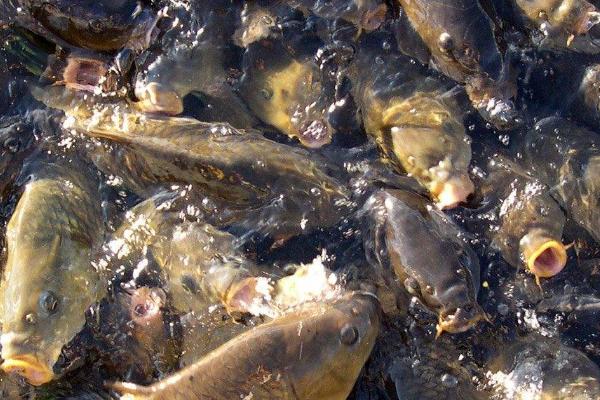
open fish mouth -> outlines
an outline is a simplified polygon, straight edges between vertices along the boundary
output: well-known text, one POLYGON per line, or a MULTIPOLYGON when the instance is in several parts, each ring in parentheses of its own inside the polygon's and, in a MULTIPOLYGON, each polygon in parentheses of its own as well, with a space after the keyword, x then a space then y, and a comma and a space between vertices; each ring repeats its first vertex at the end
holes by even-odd
POLYGON ((42 385, 52 380, 54 376, 53 372, 46 364, 41 362, 33 355, 26 354, 13 357, 5 360, 0 367, 6 374, 17 374, 25 378, 31 385, 38 386, 42 385))
POLYGON ((551 240, 544 243, 535 250, 527 259, 527 267, 532 273, 538 277, 551 277, 559 273, 564 267, 566 265, 567 257, 565 246, 561 243, 555 240, 551 240))
POLYGON ((473 193, 474 189, 474 185, 467 174, 455 176, 444 183, 439 193, 436 193, 437 200, 436 204, 439 209, 448 209, 453 208, 466 201, 469 195, 473 193))
POLYGON ((461 333, 465 332, 474 327, 479 321, 485 320, 488 318, 478 306, 470 306, 468 305, 463 308, 458 308, 452 313, 444 315, 440 315, 436 329, 436 338, 440 336, 444 332, 452 334, 461 333))

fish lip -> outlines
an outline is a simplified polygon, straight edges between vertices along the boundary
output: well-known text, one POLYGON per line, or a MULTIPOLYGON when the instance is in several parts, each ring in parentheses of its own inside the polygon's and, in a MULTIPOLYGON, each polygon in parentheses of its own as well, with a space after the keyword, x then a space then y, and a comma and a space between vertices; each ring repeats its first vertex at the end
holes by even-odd
POLYGON ((461 174, 451 178, 444 182, 440 191, 434 195, 437 199, 436 206, 441 210, 453 208, 466 201, 468 196, 472 194, 474 190, 474 186, 467 174, 461 174))
POLYGON ((559 273, 564 267, 566 265, 567 257, 565 246, 561 243, 555 240, 549 240, 537 248, 527 259, 527 268, 536 276, 544 278, 549 278, 559 273), (546 268, 540 267, 538 264, 539 258, 546 253, 550 250, 550 255, 553 259, 554 262, 546 268))
POLYGON ((32 385, 39 386, 49 382, 54 378, 54 374, 49 366, 39 361, 38 358, 30 354, 16 355, 5 360, 0 367, 5 373, 16 373, 22 376, 32 385))
POLYGON ((463 307, 458 307, 454 313, 444 315, 440 313, 437 326, 437 336, 444 332, 447 332, 451 334, 466 332, 473 327, 480 321, 485 319, 479 306, 474 306, 473 311, 465 311, 463 307))

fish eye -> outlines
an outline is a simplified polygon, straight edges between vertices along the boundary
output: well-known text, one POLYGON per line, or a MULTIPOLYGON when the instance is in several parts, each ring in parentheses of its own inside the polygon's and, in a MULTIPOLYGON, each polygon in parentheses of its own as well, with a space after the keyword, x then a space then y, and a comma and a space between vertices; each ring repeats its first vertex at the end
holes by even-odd
POLYGON ((471 266, 471 259, 466 252, 461 250, 458 254, 458 258, 459 262, 463 267, 470 268, 471 266))
POLYGON ((186 274, 182 276, 180 280, 183 287, 186 291, 194 295, 200 292, 200 289, 198 284, 194 278, 191 276, 186 274))
POLYGON ((16 153, 19 150, 20 146, 20 142, 17 138, 13 137, 9 137, 4 141, 3 146, 7 150, 12 153, 16 153))
POLYGON ((47 314, 51 315, 55 313, 58 307, 58 298, 53 292, 49 291, 45 292, 40 296, 39 303, 40 308, 46 312, 47 314))
POLYGON ((465 312, 469 313, 473 311, 473 306, 470 304, 468 304, 463 307, 463 308, 465 311, 465 312))
POLYGON ((447 32, 443 32, 439 37, 438 41, 438 45, 441 51, 445 53, 450 53, 454 48, 455 47, 454 42, 452 38, 447 32))
POLYGON ((98 33, 102 33, 103 29, 103 25, 102 21, 98 20, 93 20, 89 22, 89 27, 92 31, 93 32, 98 33))
POLYGON ((263 88, 260 92, 261 96, 266 100, 270 100, 273 95, 272 91, 266 88, 263 88))
POLYGON ((358 331, 356 327, 346 324, 348 325, 343 326, 340 332, 340 339, 343 344, 350 346, 354 344, 358 341, 359 337, 358 331))

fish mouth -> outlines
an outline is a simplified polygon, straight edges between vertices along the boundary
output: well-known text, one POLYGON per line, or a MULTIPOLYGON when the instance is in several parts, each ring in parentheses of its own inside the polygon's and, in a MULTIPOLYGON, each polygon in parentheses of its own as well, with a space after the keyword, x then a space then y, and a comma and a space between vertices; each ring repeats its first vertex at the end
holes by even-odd
POLYGON ((557 238, 556 235, 551 234, 540 228, 531 229, 531 230, 520 239, 519 246, 520 256, 530 272, 535 275, 537 279, 542 278, 549 278, 559 273, 565 267, 567 259, 566 248, 557 238))
POLYGON ((527 268, 536 276, 546 278, 551 277, 559 273, 564 267, 567 260, 567 256, 565 246, 561 243, 555 240, 549 240, 535 249, 526 259, 527 268))
POLYGON ((468 197, 474 190, 474 185, 468 176, 465 174, 451 178, 442 184, 440 192, 435 194, 437 200, 436 204, 439 209, 448 209, 453 208, 466 201, 468 197))
POLYGON ((436 338, 440 336, 443 332, 447 332, 451 334, 462 333, 472 328, 480 321, 486 319, 486 318, 481 309, 477 306, 465 306, 465 308, 460 307, 455 309, 454 313, 448 313, 440 314, 436 328, 436 338))
POLYGON ((45 364, 40 362, 35 356, 28 354, 13 357, 5 360, 0 367, 7 374, 15 373, 23 377, 32 385, 39 386, 49 382, 53 379, 54 375, 53 371, 45 364))
POLYGON ((135 92, 140 101, 136 104, 139 109, 144 112, 164 114, 174 116, 183 112, 183 102, 179 95, 175 91, 156 82, 152 82, 146 85, 140 84, 136 85, 135 92))

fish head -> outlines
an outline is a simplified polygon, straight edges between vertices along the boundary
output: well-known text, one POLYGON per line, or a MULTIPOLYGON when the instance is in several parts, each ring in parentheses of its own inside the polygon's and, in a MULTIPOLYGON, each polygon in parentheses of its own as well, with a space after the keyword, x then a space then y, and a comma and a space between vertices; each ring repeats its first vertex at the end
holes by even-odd
POLYGON ((35 1, 29 2, 29 10, 35 19, 41 23, 45 28, 69 42, 82 47, 100 50, 113 50, 121 48, 125 43, 134 27, 134 23, 139 12, 135 12, 138 2, 134 0, 99 2, 86 0, 74 2, 69 0, 51 0, 49 1, 35 1))
POLYGON ((298 329, 306 329, 307 335, 298 333, 308 340, 303 340, 301 354, 299 349, 293 350, 297 361, 291 371, 293 386, 301 398, 345 398, 351 390, 359 373, 370 354, 379 331, 380 317, 380 306, 378 301, 373 295, 355 293, 346 296, 315 318, 304 320, 302 324, 298 329), (297 360, 300 353, 302 358, 297 360))
POLYGON ((468 252, 463 252, 463 257, 458 253, 455 257, 454 254, 447 256, 452 266, 447 269, 456 273, 448 274, 447 279, 442 280, 439 288, 434 288, 435 301, 439 303, 438 314, 437 336, 443 332, 454 333, 464 332, 475 326, 480 321, 488 318, 477 302, 477 298, 479 279, 479 264, 476 259, 467 255, 468 252), (465 261, 470 259, 470 264, 465 261))
POLYGON ((438 55, 435 60, 436 64, 454 78, 464 82, 468 76, 477 75, 488 77, 493 80, 499 79, 501 75, 503 66, 503 60, 490 27, 489 18, 482 12, 469 23, 460 24, 447 24, 437 37, 436 49, 432 52, 438 55))
POLYGON ((53 367, 60 355, 63 347, 70 342, 85 324, 85 312, 97 299, 100 287, 98 273, 91 262, 91 235, 99 228, 87 227, 67 229, 53 218, 60 214, 59 219, 65 218, 74 223, 78 213, 86 213, 84 202, 76 193, 70 191, 68 186, 57 185, 54 192, 48 190, 36 191, 47 183, 44 179, 27 185, 7 228, 8 255, 2 285, 2 334, 0 338, 2 349, 1 356, 4 361, 0 367, 7 373, 15 372, 23 376, 33 385, 40 385, 54 378, 53 367), (46 207, 41 216, 49 221, 40 221, 37 211, 46 207), (66 214, 64 209, 71 209, 74 213, 66 214), (56 204, 53 199, 63 199, 56 204))
MULTIPOLYGON (((33 261, 30 275, 26 272, 29 268, 17 268, 21 270, 19 275, 11 273, 4 282, 4 311, 1 340, 3 361, 1 368, 8 373, 14 372, 25 377, 32 385, 39 385, 50 381, 54 376, 53 367, 60 355, 63 346, 67 344, 83 326, 85 310, 89 306, 88 293, 91 289, 83 276, 77 277, 75 272, 67 265, 56 268, 47 266, 48 263, 61 263, 66 259, 55 254, 49 254, 47 258, 37 254, 37 261, 33 261), (36 271, 45 271, 49 273, 36 276, 36 271)), ((87 249, 81 247, 80 255, 85 254, 87 249)), ((56 241, 50 246, 59 246, 56 241)), ((9 262, 14 262, 9 256, 9 262)))

